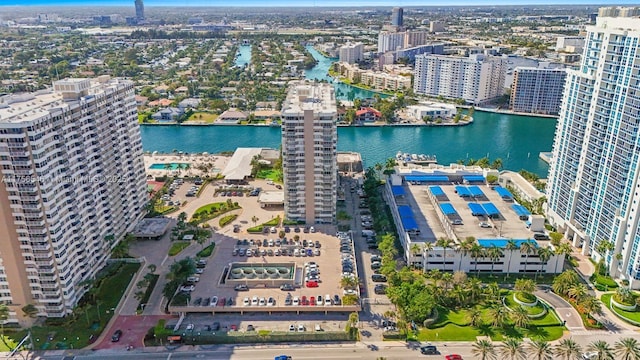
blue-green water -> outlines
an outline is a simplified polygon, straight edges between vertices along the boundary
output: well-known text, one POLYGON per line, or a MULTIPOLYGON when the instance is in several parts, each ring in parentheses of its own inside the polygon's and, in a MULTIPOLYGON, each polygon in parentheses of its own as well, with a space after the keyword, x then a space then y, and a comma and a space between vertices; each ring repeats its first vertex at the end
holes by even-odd
POLYGON ((236 57, 235 61, 235 65, 240 67, 244 67, 246 65, 250 63, 251 57, 251 53, 252 47, 250 46, 239 46, 238 49, 238 53, 240 55, 236 57))
MULTIPOLYGON (((162 170, 166 169, 165 166, 167 164, 163 163, 155 163, 151 165, 150 164, 149 169, 153 169, 158 170, 158 169, 162 170)), ((176 170, 183 166, 183 165, 187 165, 187 163, 170 163, 171 168, 169 169, 172 170, 176 170)))
MULTIPOLYGON (((448 164, 461 159, 477 159, 488 155, 490 159, 501 158, 505 169, 516 170, 525 169, 535 173, 542 177, 546 177, 549 166, 538 157, 539 152, 551 150, 556 123, 555 119, 499 114, 477 111, 474 115, 475 123, 465 126, 440 127, 342 127, 338 129, 338 151, 356 151, 362 154, 365 166, 369 166, 395 156, 398 151, 419 154, 436 154, 439 163, 448 164)), ((224 151, 232 151, 239 147, 266 147, 279 148, 281 141, 280 128, 256 126, 168 126, 146 125, 141 127, 144 151, 170 152, 176 150, 192 153, 197 152, 218 153, 224 151)))
MULTIPOLYGON (((333 83, 333 78, 327 75, 329 69, 333 61, 334 63, 338 59, 325 57, 309 44, 306 48, 318 62, 314 68, 305 71, 305 78, 311 80, 325 80, 333 83)), ((336 98, 340 100, 353 100, 357 98, 362 99, 369 98, 373 98, 375 92, 354 87, 343 83, 335 82, 334 87, 336 91, 336 98)), ((383 98, 388 97, 388 95, 377 93, 383 98)))

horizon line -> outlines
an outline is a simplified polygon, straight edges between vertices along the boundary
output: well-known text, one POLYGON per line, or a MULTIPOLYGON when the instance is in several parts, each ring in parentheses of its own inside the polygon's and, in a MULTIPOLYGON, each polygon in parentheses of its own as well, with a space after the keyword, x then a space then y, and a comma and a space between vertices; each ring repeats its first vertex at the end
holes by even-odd
MULTIPOLYGON (((489 4, 486 2, 495 0, 474 0, 467 2, 463 0, 456 1, 453 3, 441 3, 425 5, 408 5, 374 4, 358 4, 350 5, 339 3, 328 5, 317 5, 314 0, 314 4, 305 5, 303 4, 295 5, 284 3, 258 6, 254 3, 248 2, 245 4, 226 5, 204 4, 188 4, 188 0, 183 4, 170 3, 152 4, 145 4, 145 8, 178 8, 182 7, 203 8, 244 8, 248 7, 263 8, 279 8, 283 7, 292 8, 346 8, 344 7, 357 8, 386 7, 419 8, 452 7, 474 6, 483 7, 511 7, 534 6, 600 6, 608 7, 635 5, 634 0, 622 1, 614 4, 595 2, 586 2, 574 3, 568 0, 557 2, 550 0, 533 1, 517 5, 501 3, 503 4, 489 4)), ((16 3, 12 4, 0 4, 0 7, 29 8, 34 7, 41 7, 54 8, 61 7, 96 8, 129 7, 133 5, 133 1, 130 3, 108 3, 88 4, 64 2, 57 4, 25 4, 23 0, 21 4, 16 3)))

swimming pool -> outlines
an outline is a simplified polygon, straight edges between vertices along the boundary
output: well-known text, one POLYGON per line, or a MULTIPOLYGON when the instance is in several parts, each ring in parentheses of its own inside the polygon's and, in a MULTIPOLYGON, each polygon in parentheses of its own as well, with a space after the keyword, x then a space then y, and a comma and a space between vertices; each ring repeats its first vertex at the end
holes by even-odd
MULTIPOLYGON (((488 248, 489 247, 495 246, 499 248, 505 248, 509 239, 478 239, 477 241, 480 246, 488 248)), ((534 239, 512 239, 517 245, 518 247, 524 243, 529 242, 533 244, 537 249, 538 245, 534 239)))
MULTIPOLYGON (((166 165, 166 163, 153 163, 149 168, 149 169, 158 170, 167 170, 166 165)), ((170 163, 171 167, 170 170, 178 170, 180 166, 183 170, 185 167, 185 165, 191 165, 188 163, 170 163)))

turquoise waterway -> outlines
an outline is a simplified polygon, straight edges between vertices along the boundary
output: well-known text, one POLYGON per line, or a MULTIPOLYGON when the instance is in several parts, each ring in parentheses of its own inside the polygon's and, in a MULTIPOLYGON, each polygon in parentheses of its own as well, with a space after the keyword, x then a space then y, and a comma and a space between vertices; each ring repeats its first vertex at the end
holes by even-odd
MULTIPOLYGON (((488 155, 491 159, 502 158, 505 169, 516 170, 525 169, 535 173, 542 177, 547 177, 548 165, 538 157, 539 152, 551 150, 556 123, 555 119, 492 113, 475 111, 473 124, 466 126, 442 127, 344 127, 338 128, 338 151, 356 151, 361 153, 366 167, 395 156, 398 151, 409 153, 436 155, 439 163, 448 164, 461 159, 477 159, 488 155)), ((144 151, 170 152, 176 150, 192 153, 197 152, 215 153, 234 150, 238 147, 266 147, 279 148, 281 141, 280 128, 257 126, 175 126, 142 125, 141 129, 144 151)), ((306 78, 329 79, 326 74, 332 60, 324 57, 312 48, 308 49, 319 61, 317 66, 306 72, 306 78)), ((335 84, 345 95, 351 92, 357 98, 372 97, 372 92, 355 88, 342 84, 335 84)), ((248 46, 241 46, 237 63, 248 61, 252 49, 248 46)))

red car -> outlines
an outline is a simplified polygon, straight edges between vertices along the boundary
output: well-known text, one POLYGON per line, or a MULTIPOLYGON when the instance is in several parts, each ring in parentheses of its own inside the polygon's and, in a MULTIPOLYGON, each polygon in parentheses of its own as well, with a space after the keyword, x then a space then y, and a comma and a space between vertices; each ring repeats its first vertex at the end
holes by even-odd
POLYGON ((446 355, 445 358, 447 360, 463 360, 462 356, 457 354, 449 354, 451 355, 446 355))
POLYGON ((306 283, 306 287, 313 288, 319 287, 318 286, 318 282, 314 281, 307 281, 306 283))
POLYGON ((222 298, 220 298, 217 304, 217 306, 225 306, 226 302, 226 300, 223 296, 222 298))
POLYGON ((308 305, 309 303, 309 302, 306 296, 302 296, 301 299, 301 305, 308 305))
POLYGON ((311 306, 315 306, 316 305, 316 301, 315 297, 311 296, 310 299, 310 304, 311 306))
POLYGON ((233 324, 234 325, 230 325, 230 330, 232 331, 236 331, 238 330, 237 325, 233 324))

